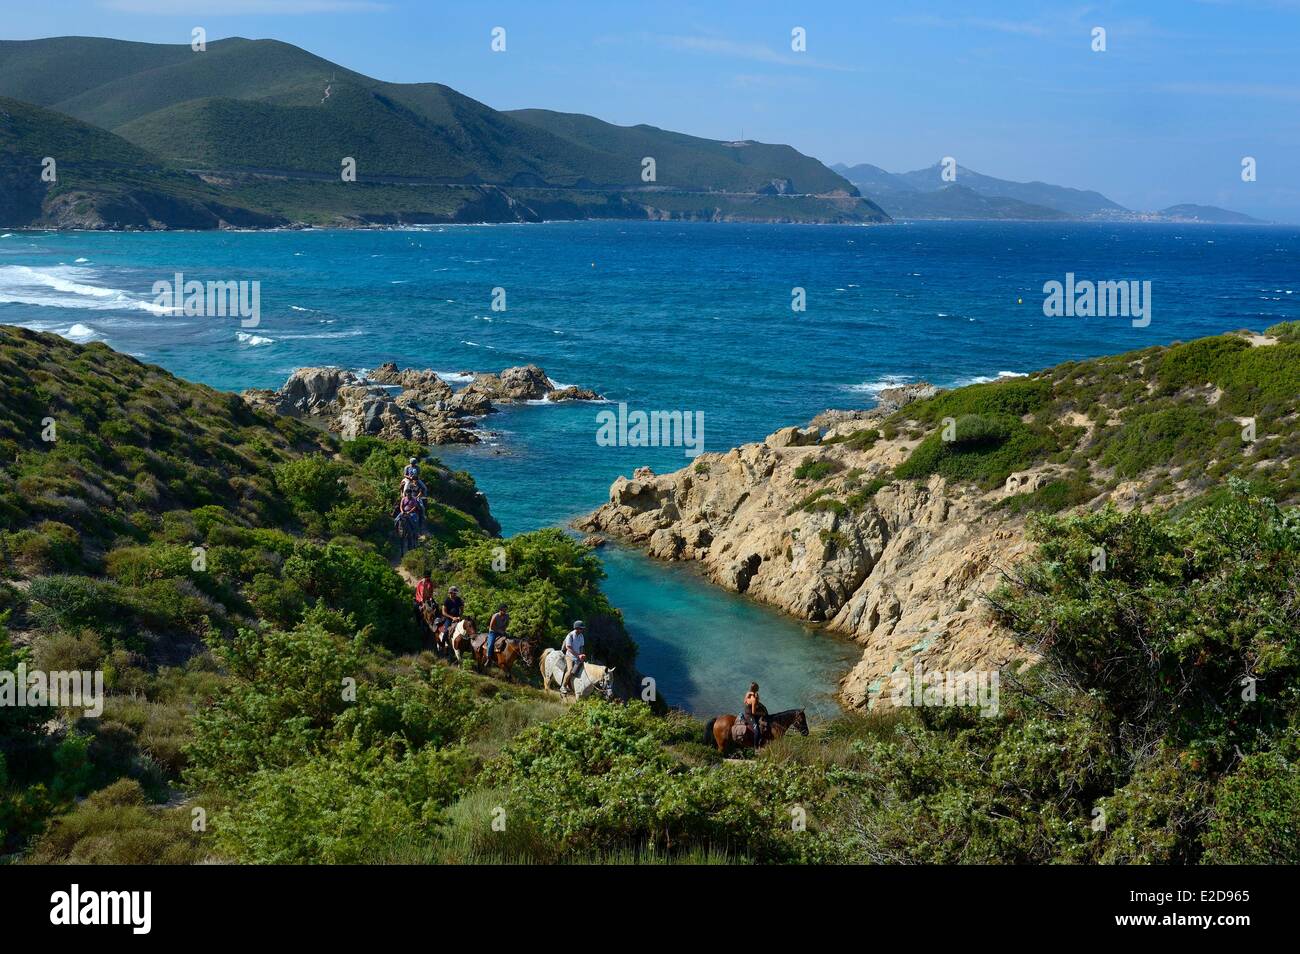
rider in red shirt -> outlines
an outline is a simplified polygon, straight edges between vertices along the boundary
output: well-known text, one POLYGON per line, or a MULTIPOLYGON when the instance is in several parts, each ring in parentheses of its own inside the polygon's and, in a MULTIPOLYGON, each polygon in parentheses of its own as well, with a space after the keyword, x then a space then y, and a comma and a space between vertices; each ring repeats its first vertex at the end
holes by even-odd
POLYGON ((428 601, 432 601, 435 611, 435 620, 437 615, 437 600, 434 594, 434 587, 429 572, 426 571, 417 584, 414 595, 414 609, 417 625, 423 631, 428 625, 423 614, 423 608, 428 601))
POLYGON ((419 581, 415 589, 415 600, 417 604, 422 604, 434 597, 434 586, 432 582, 430 574, 426 571, 419 581))

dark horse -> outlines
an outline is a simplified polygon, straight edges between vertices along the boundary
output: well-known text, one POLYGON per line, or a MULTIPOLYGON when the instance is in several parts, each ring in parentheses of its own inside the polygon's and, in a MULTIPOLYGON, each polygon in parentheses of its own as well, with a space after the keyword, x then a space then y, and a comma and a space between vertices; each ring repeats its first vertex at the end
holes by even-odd
POLYGON ((399 514, 394 521, 395 531, 399 539, 402 555, 416 548, 419 543, 419 527, 418 518, 414 515, 399 514))
MULTIPOLYGON (((771 739, 779 739, 789 730, 794 729, 807 737, 809 731, 805 711, 801 709, 791 709, 772 714, 766 717, 771 739)), ((723 715, 710 720, 707 724, 705 731, 705 744, 715 744, 719 751, 725 754, 734 743, 731 735, 732 729, 739 718, 734 715, 723 715)), ((754 738, 754 731, 747 727, 745 747, 757 747, 754 738)))
POLYGON ((435 603, 427 602, 421 607, 420 614, 424 625, 431 638, 433 651, 440 656, 451 656, 450 635, 450 630, 453 624, 443 622, 441 614, 435 603))

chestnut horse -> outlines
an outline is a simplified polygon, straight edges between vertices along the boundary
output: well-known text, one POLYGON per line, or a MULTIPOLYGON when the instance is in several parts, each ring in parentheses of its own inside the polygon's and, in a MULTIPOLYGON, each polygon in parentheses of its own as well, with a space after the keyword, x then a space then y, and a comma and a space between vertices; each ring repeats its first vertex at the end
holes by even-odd
MULTIPOLYGON (((528 667, 534 666, 534 648, 532 643, 520 638, 497 636, 494 648, 495 662, 508 681, 512 681, 511 669, 516 659, 521 658, 528 667)), ((474 640, 473 648, 474 660, 481 671, 487 668, 487 635, 483 634, 474 640)))
MULTIPOLYGON (((801 709, 791 709, 766 716, 768 728, 772 739, 779 739, 789 730, 794 729, 807 737, 809 731, 805 711, 801 709)), ((731 734, 733 727, 738 720, 737 715, 723 715, 710 720, 707 724, 705 731, 705 744, 713 743, 721 753, 726 753, 734 744, 731 734)), ((747 727, 745 747, 757 748, 753 739, 754 731, 747 727)))

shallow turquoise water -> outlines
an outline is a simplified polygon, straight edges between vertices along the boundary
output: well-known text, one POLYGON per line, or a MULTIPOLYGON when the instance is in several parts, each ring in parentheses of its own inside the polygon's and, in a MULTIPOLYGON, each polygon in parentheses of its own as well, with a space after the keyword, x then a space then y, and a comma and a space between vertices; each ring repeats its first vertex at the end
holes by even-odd
POLYGON ((639 667, 655 679, 668 701, 706 715, 738 712, 751 679, 760 682, 762 695, 771 711, 802 706, 817 716, 829 716, 839 709, 834 696, 839 679, 862 653, 851 643, 781 615, 705 581, 690 566, 653 564, 640 554, 618 546, 606 546, 601 552, 609 577, 605 588, 613 603, 622 609, 639 648, 639 667))
MULTIPOLYGON (((516 226, 458 226, 422 230, 132 234, 15 232, 0 235, 0 321, 55 331, 78 340, 102 340, 185 377, 226 389, 279 385, 293 368, 316 363, 368 369, 385 360, 452 373, 536 362, 559 382, 587 385, 636 409, 705 412, 704 450, 723 451, 831 407, 869 406, 882 385, 919 378, 950 386, 1075 359, 1300 317, 1300 229, 1060 223, 925 223, 870 227, 595 222, 516 226), (262 317, 257 329, 242 329, 234 319, 168 318, 150 311, 152 284, 179 271, 191 280, 260 280, 262 317), (1151 280, 1154 318, 1146 329, 1117 318, 1044 318, 1042 285, 1068 273, 1095 280, 1151 280), (807 290, 807 312, 790 311, 793 287, 807 290), (491 311, 492 289, 506 289, 507 311, 491 311)), ((684 570, 611 550, 607 588, 643 648, 641 663, 671 701, 702 711, 735 709, 749 679, 758 679, 770 706, 819 705, 852 655, 852 648, 700 582, 684 570)), ((515 407, 487 420, 499 436, 494 446, 439 449, 445 459, 474 473, 507 533, 561 523, 604 502, 611 480, 645 463, 664 473, 690 463, 681 448, 601 447, 595 442, 597 405, 515 407)))

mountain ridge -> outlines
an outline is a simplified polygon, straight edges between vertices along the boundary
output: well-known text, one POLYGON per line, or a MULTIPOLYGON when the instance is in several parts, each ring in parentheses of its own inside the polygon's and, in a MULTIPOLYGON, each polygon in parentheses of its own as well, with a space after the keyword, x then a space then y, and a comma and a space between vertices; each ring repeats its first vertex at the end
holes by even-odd
MULTIPOLYGON (((288 224, 363 224, 423 221, 537 221, 560 209, 576 216, 784 221, 885 222, 889 218, 843 177, 788 145, 703 139, 647 125, 617 126, 592 117, 540 109, 499 111, 439 83, 392 84, 357 73, 283 41, 230 38, 210 42, 206 49, 85 37, 61 37, 27 41, 0 41, 0 94, 106 131, 150 154, 142 163, 192 175, 208 174, 207 190, 222 187, 213 178, 242 178, 225 200, 288 224), (314 199, 302 185, 276 196, 268 181, 338 177, 349 159, 354 165, 356 185, 393 187, 370 196, 317 192, 314 199), (450 187, 551 190, 525 199, 437 188, 450 187), (416 185, 426 192, 393 191, 399 185, 416 185), (788 205, 767 200, 797 198, 788 205)), ((83 135, 88 150, 104 141, 83 135)))
POLYGON ((1266 224, 1262 220, 1230 210, 1186 203, 1151 212, 1131 211, 1097 191, 1056 185, 1040 181, 1020 182, 988 176, 958 164, 953 181, 944 179, 942 163, 904 173, 893 173, 869 163, 848 164, 834 163, 830 168, 842 175, 893 216, 904 218, 966 219, 1070 219, 1231 224, 1266 224), (970 194, 984 198, 986 205, 971 201, 970 194), (955 186, 965 192, 946 194, 955 186))

